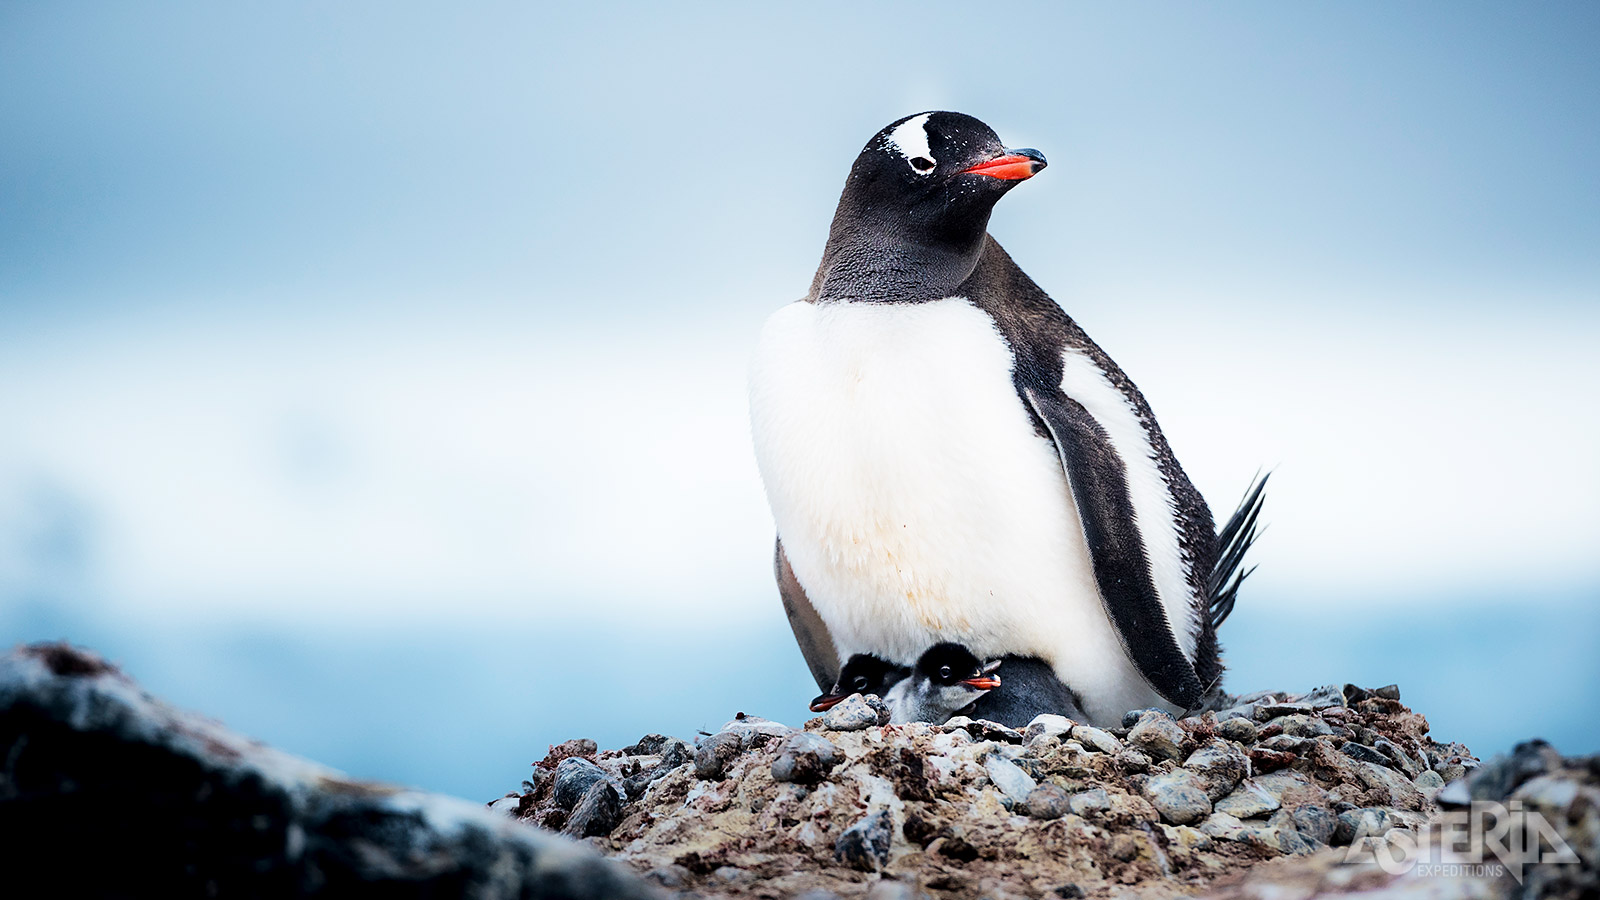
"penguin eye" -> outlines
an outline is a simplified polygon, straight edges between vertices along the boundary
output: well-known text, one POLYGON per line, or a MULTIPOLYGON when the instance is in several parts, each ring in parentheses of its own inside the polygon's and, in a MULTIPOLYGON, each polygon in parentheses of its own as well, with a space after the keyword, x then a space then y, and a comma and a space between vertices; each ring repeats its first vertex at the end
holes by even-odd
POLYGON ((950 666, 946 665, 941 667, 939 674, 940 679, 947 681, 951 679, 952 675, 952 670, 950 666))
POLYGON ((936 164, 934 160, 925 156, 917 156, 909 160, 911 166, 919 173, 924 174, 930 172, 935 168, 936 164))
POLYGON ((856 676, 852 683, 856 691, 864 693, 868 686, 868 679, 864 676, 856 676))

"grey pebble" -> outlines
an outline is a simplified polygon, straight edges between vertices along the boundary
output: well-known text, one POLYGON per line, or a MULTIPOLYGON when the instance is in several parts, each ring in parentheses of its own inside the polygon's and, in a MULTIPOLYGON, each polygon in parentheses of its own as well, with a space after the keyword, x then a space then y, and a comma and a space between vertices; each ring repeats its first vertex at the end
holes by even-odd
POLYGON ((1145 712, 1128 733, 1127 742, 1147 753, 1154 759, 1176 759, 1181 753, 1181 746, 1186 734, 1169 715, 1162 711, 1152 710, 1145 712))
POLYGON ((1222 737, 1243 744, 1252 744, 1257 740, 1258 730, 1252 719, 1241 716, 1219 720, 1216 725, 1216 732, 1222 737))
POLYGON ((1106 731, 1102 729, 1086 725, 1078 725, 1071 730, 1071 737, 1087 747, 1102 753, 1114 755, 1121 752, 1123 748, 1122 742, 1106 731))
POLYGON ((1387 810, 1380 808, 1360 808, 1339 813, 1336 818, 1336 827, 1331 843, 1337 846, 1350 845, 1357 835, 1380 837, 1396 826, 1387 810))
POLYGON ((1154 763, 1148 754, 1136 749, 1126 749, 1121 753, 1117 755, 1117 761, 1124 770, 1131 773, 1140 773, 1148 771, 1154 763))
POLYGON ((887 724, 890 716, 889 710, 882 700, 875 695, 869 699, 858 693, 849 696, 832 707, 825 715, 823 724, 826 729, 837 731, 858 731, 878 725, 887 724))
POLYGON ((1337 829, 1337 818, 1333 811, 1321 805, 1307 804, 1295 808, 1289 812, 1290 819, 1301 835, 1321 845, 1330 844, 1337 829))
POLYGON ((1182 825, 1201 820, 1212 813, 1212 805, 1198 777, 1185 769, 1177 769, 1170 772, 1151 777, 1143 789, 1146 797, 1166 821, 1175 825, 1182 825))
POLYGON ((1193 771, 1200 776, 1209 799, 1214 802, 1228 795, 1250 772, 1250 760, 1237 746, 1226 741, 1212 741, 1191 754, 1183 764, 1184 768, 1193 771))
POLYGON ((735 759, 744 748, 744 736, 738 732, 723 731, 703 739, 694 757, 694 766, 697 777, 707 780, 719 780, 724 776, 727 765, 735 759))
POLYGON ((595 783, 608 780, 608 774, 592 761, 579 757, 569 757, 560 761, 556 767, 552 799, 557 806, 564 810, 572 810, 595 783))
POLYGON ((1234 791, 1216 802, 1214 807, 1216 811, 1241 819, 1264 815, 1277 810, 1281 807, 1280 801, 1252 782, 1246 781, 1234 791))
POLYGON ((771 767, 771 773, 774 781, 805 784, 814 784, 823 780, 842 759, 842 755, 834 744, 818 735, 807 732, 797 732, 785 738, 771 767))
POLYGON ((563 834, 577 838, 608 835, 622 820, 622 803, 619 794, 609 781, 600 780, 593 783, 574 808, 562 829, 563 834))
POLYGON ((1097 788, 1071 795, 1068 802, 1070 811, 1077 815, 1088 818, 1093 813, 1108 811, 1111 807, 1110 799, 1107 792, 1101 788, 1097 788))
POLYGON ((1015 763, 995 753, 991 753, 985 760, 985 767, 990 779, 1001 792, 1015 803, 1025 803, 1029 795, 1037 786, 1035 779, 1023 770, 1015 763))
POLYGON ((1297 737, 1310 738, 1333 734, 1333 728, 1320 717, 1302 714, 1291 714, 1272 720, 1281 726, 1283 734, 1297 737))

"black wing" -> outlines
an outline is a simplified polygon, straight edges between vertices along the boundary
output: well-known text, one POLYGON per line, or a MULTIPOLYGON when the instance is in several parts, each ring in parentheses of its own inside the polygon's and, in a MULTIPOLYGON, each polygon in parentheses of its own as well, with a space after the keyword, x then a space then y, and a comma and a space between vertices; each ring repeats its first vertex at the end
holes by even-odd
POLYGON ((776 542, 774 564, 775 574, 784 608, 802 654, 820 690, 826 693, 834 686, 839 675, 840 664, 836 648, 825 624, 810 602, 787 559, 780 539, 776 542))
POLYGON ((1101 425, 1076 401, 1060 393, 1026 386, 1022 392, 1054 441, 1075 501, 1104 606, 1128 655, 1147 682, 1168 701, 1188 709, 1200 705, 1205 689, 1178 643, 1154 585, 1147 553, 1138 530, 1127 482, 1126 467, 1101 425))

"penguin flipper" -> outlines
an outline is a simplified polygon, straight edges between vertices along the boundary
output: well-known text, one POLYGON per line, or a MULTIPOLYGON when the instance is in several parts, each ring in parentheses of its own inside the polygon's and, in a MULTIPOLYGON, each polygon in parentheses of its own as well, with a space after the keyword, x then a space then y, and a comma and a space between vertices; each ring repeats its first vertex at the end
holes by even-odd
POLYGON ((802 654, 820 690, 827 693, 837 681, 840 666, 836 647, 825 624, 810 602, 788 562, 780 538, 776 542, 774 564, 775 574, 781 599, 788 619, 802 654))
POLYGON ((1152 688, 1172 703, 1189 709, 1199 706, 1206 692, 1178 641, 1153 583, 1148 555, 1139 532, 1128 485, 1126 467, 1103 427, 1079 402, 1058 391, 1047 391, 1028 385, 1021 388, 1024 397, 1049 434, 1057 450, 1075 502, 1104 606, 1129 658, 1152 688))

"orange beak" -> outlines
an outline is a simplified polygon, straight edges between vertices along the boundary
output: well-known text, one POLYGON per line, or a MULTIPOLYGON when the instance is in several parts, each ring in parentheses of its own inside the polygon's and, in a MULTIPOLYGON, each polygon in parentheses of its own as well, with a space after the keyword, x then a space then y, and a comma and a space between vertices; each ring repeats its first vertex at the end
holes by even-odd
POLYGON ((990 675, 984 675, 977 677, 963 680, 961 683, 979 690, 993 690, 1001 685, 1001 681, 998 676, 990 675))
POLYGON ((1046 167, 1047 163, 1043 154, 1036 150, 1025 148, 1005 151, 1003 155, 974 165, 962 170, 961 174, 978 174, 1003 180, 1024 180, 1030 178, 1046 167))

